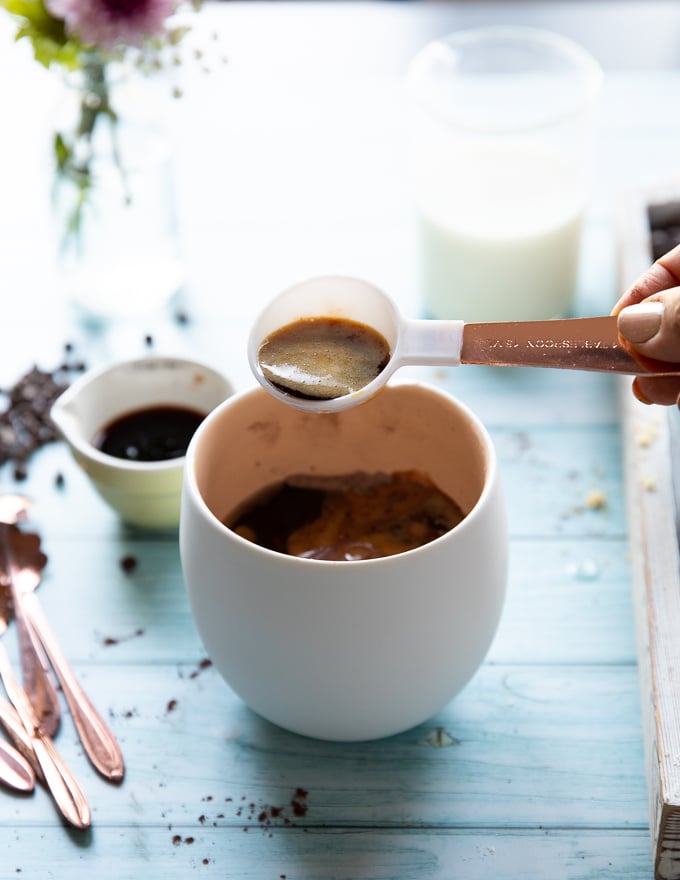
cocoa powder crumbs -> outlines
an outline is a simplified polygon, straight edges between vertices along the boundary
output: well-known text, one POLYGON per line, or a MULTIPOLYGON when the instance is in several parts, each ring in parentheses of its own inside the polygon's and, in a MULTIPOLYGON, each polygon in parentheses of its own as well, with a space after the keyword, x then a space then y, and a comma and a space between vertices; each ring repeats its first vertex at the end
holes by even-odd
POLYGON ((291 800, 291 807, 295 816, 302 817, 306 815, 308 809, 306 801, 308 793, 306 790, 298 787, 293 798, 291 800))
POLYGON ((192 679, 196 678, 201 672, 211 667, 213 662, 208 658, 204 658, 199 662, 197 669, 193 670, 189 675, 189 678, 192 679))
POLYGON ((138 628, 130 635, 123 637, 115 637, 107 636, 102 639, 102 644, 105 646, 113 646, 125 641, 131 640, 133 638, 142 636, 145 631, 143 628, 138 628))
MULTIPOLYGON (((0 466, 10 462, 14 469, 14 478, 18 481, 26 479, 28 472, 28 462, 32 454, 45 445, 59 439, 58 433, 50 417, 50 410, 54 402, 70 384, 70 374, 74 371, 84 371, 85 364, 67 359, 54 370, 47 371, 35 366, 18 379, 12 387, 2 391, 7 400, 7 407, 0 415, 0 466)), ((71 355, 72 346, 67 343, 66 354, 71 355)))
POLYGON ((134 555, 128 554, 120 558, 120 566, 123 572, 127 574, 131 573, 137 568, 138 564, 138 559, 134 555))

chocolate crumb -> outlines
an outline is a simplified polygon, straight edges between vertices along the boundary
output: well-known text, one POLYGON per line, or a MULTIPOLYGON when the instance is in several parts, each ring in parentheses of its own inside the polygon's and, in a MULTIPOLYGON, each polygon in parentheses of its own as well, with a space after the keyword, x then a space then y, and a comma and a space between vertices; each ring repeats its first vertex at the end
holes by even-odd
POLYGON ((56 487, 60 489, 64 487, 65 481, 64 475, 59 471, 55 476, 54 482, 56 487))
POLYGON ((206 865, 209 864, 209 859, 207 858, 203 858, 202 863, 202 864, 206 865))
POLYGON ((263 823, 266 821, 268 817, 268 813, 264 810, 259 813, 258 818, 258 822, 263 823))
POLYGON ((14 470, 14 477, 15 481, 20 482, 25 480, 28 476, 26 462, 20 462, 15 465, 14 470))
POLYGON ((137 568, 138 562, 137 558, 129 553, 128 555, 123 556, 120 560, 120 566, 124 573, 128 574, 132 572, 137 568))
POLYGON ((195 679, 200 673, 206 669, 210 668, 212 665, 212 660, 208 658, 203 658, 199 663, 197 669, 193 670, 189 675, 189 679, 195 679))
POLYGON ((194 837, 191 836, 187 836, 189 837, 184 838, 184 843, 190 845, 194 843, 195 841, 194 837))
POLYGON ((145 337, 144 341, 146 346, 149 347, 153 346, 153 341, 154 343, 153 337, 151 334, 147 334, 145 337))
POLYGON ((122 638, 110 636, 107 636, 102 639, 102 644, 105 646, 113 646, 118 644, 123 641, 127 641, 133 638, 138 637, 143 635, 145 631, 143 628, 138 628, 131 634, 127 636, 122 638))
POLYGON ((198 818, 199 823, 203 824, 207 821, 207 817, 203 814, 198 818))
POLYGON ((291 805, 294 815, 298 817, 301 817, 306 815, 308 807, 307 808, 306 800, 308 793, 305 789, 298 787, 292 800, 291 801, 291 805))
POLYGON ((174 711, 174 710, 177 706, 177 700, 175 699, 171 699, 168 703, 166 707, 166 712, 168 713, 174 711))
POLYGON ((180 844, 182 840, 181 836, 177 834, 173 836, 172 841, 173 845, 177 846, 180 844))

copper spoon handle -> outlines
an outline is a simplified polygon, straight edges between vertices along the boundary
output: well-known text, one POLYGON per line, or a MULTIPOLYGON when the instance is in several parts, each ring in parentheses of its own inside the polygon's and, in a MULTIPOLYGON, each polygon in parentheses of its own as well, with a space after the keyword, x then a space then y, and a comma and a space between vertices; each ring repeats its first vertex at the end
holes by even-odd
POLYGON ((35 711, 44 732, 53 738, 60 725, 60 709, 57 692, 48 672, 49 665, 39 640, 35 638, 25 618, 21 581, 22 572, 13 562, 10 556, 7 573, 7 583, 11 592, 20 650, 20 658, 24 689, 35 711))
POLYGON ((509 322, 464 323, 460 362, 467 364, 553 368, 628 374, 669 375, 680 373, 680 364, 656 363, 654 369, 648 369, 637 361, 619 342, 616 316, 509 322))
POLYGON ((0 724, 11 740, 16 749, 30 764, 38 780, 45 781, 30 739, 14 706, 6 698, 0 697, 0 724))
POLYGON ((55 747, 50 737, 45 734, 27 696, 14 676, 4 644, 0 643, 0 675, 8 695, 18 714, 27 733, 49 790, 63 817, 72 825, 82 830, 87 829, 91 822, 90 809, 84 794, 77 781, 55 747))
POLYGON ((18 791, 27 792, 33 791, 35 784, 35 774, 30 764, 17 750, 7 743, 0 741, 0 780, 6 785, 18 791))
POLYGON ((58 678, 83 746, 90 761, 100 774, 110 781, 119 783, 123 778, 125 769, 123 756, 117 741, 105 722, 85 693, 63 653, 50 627, 37 596, 33 593, 26 593, 21 597, 27 624, 41 643, 58 678))

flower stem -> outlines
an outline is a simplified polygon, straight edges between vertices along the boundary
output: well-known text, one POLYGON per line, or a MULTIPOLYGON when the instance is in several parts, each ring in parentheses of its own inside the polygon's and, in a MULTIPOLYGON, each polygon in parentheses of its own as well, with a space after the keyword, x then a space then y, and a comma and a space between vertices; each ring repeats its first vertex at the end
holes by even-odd
POLYGON ((77 86, 79 94, 78 119, 75 129, 72 133, 57 132, 54 139, 54 148, 58 178, 67 184, 73 184, 75 188, 74 203, 67 210, 63 247, 67 247, 70 243, 78 245, 83 221, 83 212, 91 193, 94 182, 93 170, 95 129, 102 118, 110 125, 111 146, 114 163, 123 174, 118 146, 117 129, 118 118, 110 102, 110 92, 105 61, 97 51, 85 53, 79 74, 80 80, 77 86))

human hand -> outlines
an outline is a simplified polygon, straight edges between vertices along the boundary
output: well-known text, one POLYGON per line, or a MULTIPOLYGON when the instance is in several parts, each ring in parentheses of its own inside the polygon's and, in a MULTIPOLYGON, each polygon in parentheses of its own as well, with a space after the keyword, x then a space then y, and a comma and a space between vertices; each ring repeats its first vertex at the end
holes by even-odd
MULTIPOLYGON (((620 298, 611 313, 618 316, 618 330, 621 342, 643 366, 653 369, 655 361, 677 363, 680 371, 680 285, 680 244, 654 263, 620 298)), ((637 376, 633 382, 632 391, 639 400, 647 404, 680 405, 680 376, 637 376)))

